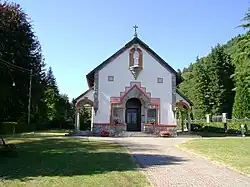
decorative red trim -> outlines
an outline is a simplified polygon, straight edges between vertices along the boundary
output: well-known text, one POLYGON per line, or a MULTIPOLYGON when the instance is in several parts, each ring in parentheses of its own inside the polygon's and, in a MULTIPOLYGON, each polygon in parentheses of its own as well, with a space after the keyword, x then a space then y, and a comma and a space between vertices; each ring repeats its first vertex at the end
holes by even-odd
POLYGON ((160 98, 151 98, 151 102, 150 100, 151 104, 157 105, 160 105, 160 98))
POLYGON ((125 92, 121 92, 120 95, 121 100, 120 98, 121 102, 127 94, 134 88, 135 88, 135 87, 141 91, 144 96, 150 100, 151 94, 146 92, 146 93, 139 87, 135 84, 134 86, 133 84, 132 88, 131 86, 129 90, 125 92))
POLYGON ((178 125, 174 124, 160 124, 156 126, 165 127, 176 127, 178 125))
POLYGON ((124 92, 120 92, 120 97, 110 97, 110 121, 111 123, 112 115, 112 105, 115 104, 120 104, 122 103, 125 96, 135 87, 141 91, 141 95, 142 94, 148 99, 149 99, 151 105, 154 105, 158 110, 158 114, 157 118, 158 118, 157 122, 160 123, 161 114, 160 113, 160 98, 152 98, 150 92, 147 92, 146 87, 142 87, 141 84, 141 82, 131 81, 130 84, 130 86, 126 86, 124 92))
POLYGON ((105 123, 93 123, 93 125, 97 125, 110 126, 127 126, 127 124, 119 124, 105 123))
POLYGON ((121 92, 120 93, 120 97, 110 97, 110 102, 113 103, 121 103, 123 99, 132 89, 136 87, 138 89, 142 92, 143 95, 149 99, 151 104, 154 105, 160 105, 160 98, 152 98, 151 96, 151 92, 147 92, 146 89, 146 87, 142 87, 141 84, 141 82, 137 82, 134 81, 130 82, 130 86, 126 86, 125 89, 125 91, 121 92))
POLYGON ((111 124, 114 126, 127 126, 127 124, 111 124))

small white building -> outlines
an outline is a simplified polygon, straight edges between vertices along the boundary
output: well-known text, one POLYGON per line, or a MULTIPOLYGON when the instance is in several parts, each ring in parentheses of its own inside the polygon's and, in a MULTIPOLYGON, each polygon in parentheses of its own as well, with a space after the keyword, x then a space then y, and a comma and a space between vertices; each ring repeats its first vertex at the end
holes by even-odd
MULTIPOLYGON (((133 39, 86 75, 89 89, 81 95, 75 99, 75 105, 77 110, 82 104, 90 104, 92 106, 92 117, 91 128, 96 133, 100 133, 101 129, 113 130, 117 132, 124 131, 143 131, 153 133, 158 133, 163 130, 169 130, 175 133, 177 124, 175 117, 175 111, 177 106, 185 106, 190 109, 191 102, 182 94, 176 88, 176 80, 177 72, 148 46, 135 35, 133 39)), ((76 129, 79 130, 79 114, 77 111, 76 118, 76 129)))

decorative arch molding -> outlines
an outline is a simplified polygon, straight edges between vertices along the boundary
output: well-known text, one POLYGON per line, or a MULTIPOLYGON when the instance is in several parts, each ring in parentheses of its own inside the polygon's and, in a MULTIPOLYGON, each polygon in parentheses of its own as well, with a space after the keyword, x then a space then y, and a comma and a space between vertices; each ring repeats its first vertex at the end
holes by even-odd
POLYGON ((142 87, 141 84, 141 82, 136 82, 132 81, 131 83, 130 81, 130 86, 126 86, 124 91, 120 92, 120 96, 118 97, 111 97, 110 100, 111 103, 115 103, 119 104, 120 103, 124 103, 124 101, 128 100, 128 97, 127 97, 131 91, 136 90, 138 90, 138 96, 137 98, 144 101, 148 101, 149 104, 156 105, 160 105, 160 98, 152 98, 151 93, 152 92, 147 92, 146 87, 142 87))
POLYGON ((185 108, 189 111, 191 111, 191 107, 188 103, 183 100, 179 100, 177 101, 176 101, 175 105, 176 107, 181 109, 185 108))
POLYGON ((89 98, 88 100, 88 97, 84 97, 84 98, 76 102, 75 106, 77 111, 81 108, 81 106, 88 104, 88 105, 93 106, 94 105, 93 100, 92 102, 89 98))

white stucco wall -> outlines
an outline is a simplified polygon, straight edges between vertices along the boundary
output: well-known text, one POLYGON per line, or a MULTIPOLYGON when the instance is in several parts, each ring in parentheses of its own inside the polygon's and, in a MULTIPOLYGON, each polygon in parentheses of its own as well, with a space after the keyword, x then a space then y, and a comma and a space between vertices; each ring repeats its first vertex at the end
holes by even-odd
POLYGON ((172 76, 170 72, 166 69, 149 54, 144 49, 140 47, 143 53, 143 68, 138 77, 136 81, 132 74, 129 69, 129 49, 128 49, 102 69, 99 72, 99 110, 95 116, 94 123, 108 123, 110 119, 109 120, 110 106, 110 97, 120 97, 120 92, 124 91, 125 86, 129 86, 131 81, 135 81, 141 82, 142 86, 147 88, 147 92, 151 92, 151 97, 156 98, 160 98, 161 103, 160 114, 160 124, 173 124, 174 121, 172 111, 172 76), (109 83, 108 76, 114 76, 114 81, 109 83), (163 78, 163 83, 157 83, 157 77, 163 78))

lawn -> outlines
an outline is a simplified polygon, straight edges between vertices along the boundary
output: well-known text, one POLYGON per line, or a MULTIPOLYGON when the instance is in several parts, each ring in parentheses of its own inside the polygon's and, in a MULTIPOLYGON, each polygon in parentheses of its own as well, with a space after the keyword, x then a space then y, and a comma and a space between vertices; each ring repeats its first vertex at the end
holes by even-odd
POLYGON ((189 149, 194 152, 198 153, 214 161, 216 161, 226 165, 232 168, 248 175, 250 175, 250 138, 247 138, 236 137, 232 138, 221 138, 201 139, 197 139, 191 140, 179 146, 181 147, 189 149))
POLYGON ((6 139, 8 143, 13 143, 16 145, 18 152, 17 156, 8 157, 0 156, 0 186, 81 186, 88 187, 103 186, 114 187, 146 186, 150 186, 145 176, 139 171, 137 166, 133 161, 125 149, 117 145, 94 141, 89 142, 85 139, 80 139, 69 137, 65 137, 59 133, 36 133, 34 134, 30 134, 8 137, 6 139))

